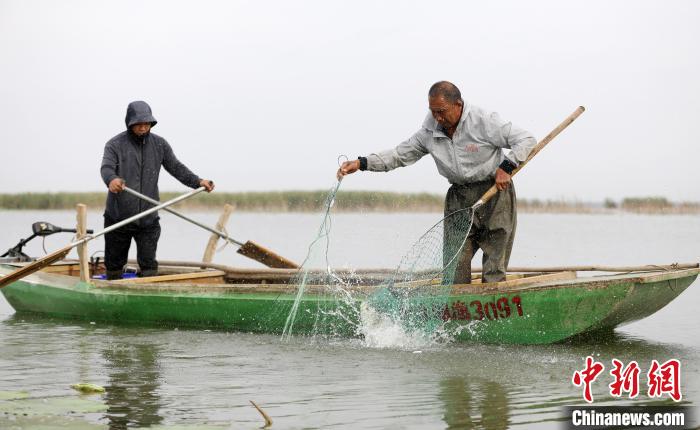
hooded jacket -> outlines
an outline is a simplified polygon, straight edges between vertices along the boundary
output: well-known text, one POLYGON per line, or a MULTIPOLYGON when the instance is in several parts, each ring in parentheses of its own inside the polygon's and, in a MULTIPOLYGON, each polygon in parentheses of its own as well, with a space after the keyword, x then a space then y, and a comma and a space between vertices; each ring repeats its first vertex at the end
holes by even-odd
MULTIPOLYGON (((115 136, 106 143, 100 171, 103 180, 107 187, 114 178, 122 178, 127 186, 154 199, 159 200, 158 180, 161 166, 169 173, 185 185, 192 188, 199 187, 200 178, 192 172, 176 158, 171 147, 165 139, 151 132, 141 137, 135 135, 130 129, 131 125, 147 122, 153 126, 157 123, 148 104, 142 101, 136 101, 129 104, 125 120, 127 130, 115 136)), ((126 192, 117 193, 108 192, 106 201, 105 218, 113 222, 121 221, 154 206, 126 192)), ((154 224, 159 218, 155 212, 135 222, 142 226, 154 224)))

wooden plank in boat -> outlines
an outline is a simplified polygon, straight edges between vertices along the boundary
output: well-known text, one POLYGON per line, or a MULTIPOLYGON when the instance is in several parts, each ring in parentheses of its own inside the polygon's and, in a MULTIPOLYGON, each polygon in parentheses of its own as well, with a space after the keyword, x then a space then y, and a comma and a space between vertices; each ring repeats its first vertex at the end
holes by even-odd
POLYGON ((486 290, 495 290, 507 288, 511 288, 526 285, 544 282, 556 281, 576 279, 577 275, 575 271, 565 271, 561 272, 551 273, 534 276, 523 276, 511 278, 501 282, 493 283, 456 284, 453 287, 453 292, 472 292, 475 290, 482 292, 486 290))
POLYGON ((209 271, 163 275, 147 277, 141 277, 126 279, 111 281, 109 282, 120 284, 148 284, 169 282, 173 283, 182 282, 211 283, 223 283, 224 281, 225 272, 218 270, 213 271, 209 271))

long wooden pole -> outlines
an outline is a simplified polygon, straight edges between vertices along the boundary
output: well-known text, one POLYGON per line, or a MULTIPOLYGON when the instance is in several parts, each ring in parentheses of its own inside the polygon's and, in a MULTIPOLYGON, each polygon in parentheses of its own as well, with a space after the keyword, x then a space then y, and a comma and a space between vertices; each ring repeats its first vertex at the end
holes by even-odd
MULTIPOLYGON (((515 169, 511 172, 511 177, 521 170, 526 164, 550 142, 582 114, 585 110, 584 106, 580 106, 553 130, 538 143, 529 154, 525 161, 524 161, 515 169)), ((499 191, 496 185, 493 185, 472 207, 473 209, 482 205, 495 195, 499 191)))
POLYGON ((112 225, 93 235, 88 235, 83 238, 71 243, 60 249, 51 253, 46 256, 16 270, 1 278, 0 279, 0 289, 5 286, 39 270, 65 257, 71 249, 89 241, 119 228, 143 217, 193 196, 205 190, 204 186, 182 195, 112 225))
MULTIPOLYGON (((681 269, 688 269, 700 267, 700 263, 673 263, 675 264, 661 265, 622 266, 581 265, 573 266, 552 266, 530 267, 510 267, 508 271, 525 273, 530 272, 584 271, 617 272, 642 271, 661 271, 681 269)), ((241 268, 229 266, 221 264, 211 263, 204 264, 200 262, 188 261, 164 260, 159 260, 159 266, 182 267, 202 267, 215 269, 234 273, 255 274, 283 274, 294 275, 298 273, 298 270, 290 269, 265 269, 241 268)), ((349 272, 361 274, 372 273, 394 273, 396 269, 386 268, 367 268, 365 269, 339 270, 338 273, 349 272)), ((480 272, 482 268, 474 268, 474 272, 480 272)), ((129 262, 135 264, 136 260, 130 259, 129 262)))
MULTIPOLYGON (((243 243, 237 241, 229 237, 223 233, 197 221, 190 218, 170 208, 163 209, 168 212, 202 228, 212 233, 217 235, 223 239, 228 241, 235 245, 239 246, 243 246, 243 243)), ((160 202, 134 190, 125 186, 124 187, 124 191, 137 197, 149 203, 156 205, 160 204, 160 202)))
MULTIPOLYGON (((586 272, 590 271, 607 272, 631 272, 654 271, 665 271, 698 268, 700 263, 675 263, 677 264, 663 265, 629 266, 603 266, 593 265, 565 266, 543 267, 509 267, 507 272, 521 272, 525 273, 532 272, 547 272, 570 271, 577 271, 586 272)), ((475 271, 480 271, 480 269, 475 269, 475 271)))
MULTIPOLYGON (((220 231, 203 224, 188 217, 172 209, 164 209, 167 211, 212 233, 217 235, 222 239, 239 247, 237 253, 259 262, 269 267, 276 268, 290 268, 294 269, 299 267, 296 263, 256 243, 249 240, 244 243, 237 241, 220 231)), ((124 187, 125 191, 146 201, 153 204, 160 204, 157 200, 153 199, 127 187, 124 187)))

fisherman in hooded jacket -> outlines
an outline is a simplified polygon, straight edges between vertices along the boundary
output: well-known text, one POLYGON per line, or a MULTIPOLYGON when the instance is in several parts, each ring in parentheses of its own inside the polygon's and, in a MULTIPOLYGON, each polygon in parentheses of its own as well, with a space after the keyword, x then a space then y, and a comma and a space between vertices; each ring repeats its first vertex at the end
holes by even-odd
MULTIPOLYGON (((158 180, 161 166, 169 173, 183 184, 192 188, 205 187, 209 193, 215 188, 212 181, 199 178, 176 158, 171 147, 166 140, 150 131, 157 123, 148 104, 143 101, 134 101, 128 105, 125 119, 127 130, 115 136, 106 143, 101 168, 101 176, 108 189, 104 219, 105 228, 139 213, 153 206, 139 198, 123 191, 125 185, 155 200, 159 200, 158 180)), ((139 276, 157 276, 158 264, 156 258, 157 243, 161 232, 158 213, 153 213, 105 235, 105 263, 107 271, 107 279, 121 279, 124 267, 127 262, 131 239, 135 240, 137 248, 137 259, 139 267, 139 276)))

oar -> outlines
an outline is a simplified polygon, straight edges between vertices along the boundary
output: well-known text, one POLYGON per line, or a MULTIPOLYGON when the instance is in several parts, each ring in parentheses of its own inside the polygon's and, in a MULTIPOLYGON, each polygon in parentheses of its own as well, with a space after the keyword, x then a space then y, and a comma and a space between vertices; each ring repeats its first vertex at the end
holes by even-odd
MULTIPOLYGON (((272 268, 296 269, 300 266, 268 249, 251 241, 247 241, 244 243, 239 242, 231 238, 227 235, 215 229, 198 222, 170 208, 165 208, 165 210, 218 236, 222 239, 230 243, 239 247, 236 252, 272 268)), ((157 200, 151 198, 125 186, 124 190, 129 193, 146 201, 153 204, 160 204, 157 200)))
POLYGON ((66 246, 32 263, 22 267, 1 278, 0 279, 0 288, 38 271, 44 267, 64 258, 72 248, 115 230, 123 226, 157 211, 193 196, 205 190, 203 186, 187 193, 142 212, 108 227, 94 235, 89 235, 66 246))

